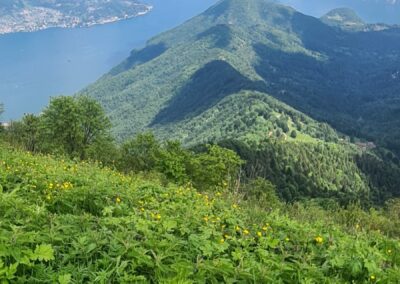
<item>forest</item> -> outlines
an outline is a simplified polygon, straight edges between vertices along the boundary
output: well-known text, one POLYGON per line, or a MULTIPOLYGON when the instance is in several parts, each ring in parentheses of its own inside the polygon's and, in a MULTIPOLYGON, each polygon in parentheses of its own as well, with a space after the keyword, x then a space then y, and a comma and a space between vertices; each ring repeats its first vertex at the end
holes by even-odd
MULTIPOLYGON (((113 135, 122 141, 131 136, 146 131, 151 131, 161 138, 175 139, 172 134, 170 138, 167 133, 178 133, 182 129, 188 129, 181 137, 197 145, 205 136, 226 136, 236 132, 221 130, 218 135, 219 127, 228 128, 228 123, 240 116, 242 121, 250 121, 257 117, 250 111, 243 114, 230 109, 231 104, 240 101, 250 107, 250 102, 256 95, 263 102, 260 107, 268 112, 272 103, 283 112, 296 111, 319 123, 325 123, 354 140, 360 139, 364 142, 372 142, 400 155, 399 111, 400 49, 400 30, 398 26, 383 26, 350 30, 335 26, 320 19, 305 15, 289 7, 262 0, 226 0, 220 2, 205 12, 176 28, 152 38, 143 49, 134 50, 126 60, 80 93, 95 98, 103 105, 113 124, 113 135), (225 120, 217 121, 218 127, 206 120, 210 114, 224 116, 225 120), (200 126, 209 129, 198 135, 200 126)), ((236 121, 237 128, 252 133, 236 121)))

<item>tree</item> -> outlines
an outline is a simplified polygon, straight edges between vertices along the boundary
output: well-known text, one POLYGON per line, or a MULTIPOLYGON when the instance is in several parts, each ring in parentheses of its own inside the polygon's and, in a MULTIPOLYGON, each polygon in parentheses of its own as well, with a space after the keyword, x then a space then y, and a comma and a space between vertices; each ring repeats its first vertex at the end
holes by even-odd
POLYGON ((63 96, 61 97, 53 98, 50 102, 49 106, 44 110, 42 117, 42 129, 46 143, 49 152, 60 152, 68 155, 72 157, 78 157, 82 159, 87 158, 87 152, 90 147, 99 140, 109 136, 108 132, 111 125, 102 108, 97 102, 87 97, 71 97, 63 96))
POLYGON ((121 151, 121 160, 119 165, 120 169, 126 172, 132 171, 134 172, 149 171, 154 170, 157 164, 160 155, 161 147, 159 143, 155 137, 152 133, 145 133, 139 135, 135 138, 127 142, 122 146, 121 151))
POLYGON ((280 207, 281 203, 278 197, 276 187, 268 180, 259 177, 251 181, 244 186, 244 193, 246 198, 256 201, 265 207, 271 208, 275 208, 280 207))
POLYGON ((86 147, 94 143, 100 137, 104 137, 108 134, 107 129, 111 128, 111 124, 108 118, 107 118, 103 109, 99 103, 90 98, 85 96, 81 96, 76 99, 76 103, 81 114, 81 120, 80 125, 83 136, 82 139, 83 146, 86 147))
POLYGON ((23 148, 28 151, 35 152, 39 150, 39 134, 40 118, 32 114, 26 114, 21 121, 11 123, 11 124, 7 132, 8 134, 9 141, 14 144, 17 144, 23 148))
POLYGON ((218 186, 226 186, 230 184, 238 177, 239 170, 243 162, 240 158, 234 151, 223 148, 216 145, 207 145, 207 152, 198 154, 191 160, 190 164, 189 175, 195 186, 200 189, 209 189, 218 186))
POLYGON ((296 130, 292 130, 290 135, 291 137, 291 138, 295 139, 297 137, 297 133, 296 130))
POLYGON ((187 171, 190 162, 193 157, 193 153, 190 152, 182 147, 180 142, 176 141, 167 141, 159 153, 160 156, 157 162, 157 170, 165 175, 168 179, 173 181, 179 184, 183 184, 189 182, 189 177, 187 171))

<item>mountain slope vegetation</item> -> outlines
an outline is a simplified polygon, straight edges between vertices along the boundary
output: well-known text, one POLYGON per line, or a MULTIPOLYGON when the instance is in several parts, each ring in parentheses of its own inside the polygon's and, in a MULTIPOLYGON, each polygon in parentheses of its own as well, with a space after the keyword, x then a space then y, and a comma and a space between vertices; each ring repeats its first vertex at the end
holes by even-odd
MULTIPOLYGON (((283 208, 270 198, 245 199, 239 194, 235 194, 223 187, 210 192, 198 191, 189 184, 182 186, 161 183, 154 175, 124 175, 100 164, 59 159, 16 150, 2 144, 0 148, 0 210, 2 217, 0 224, 0 280, 4 283, 72 283, 95 282, 130 283, 135 282, 146 283, 253 282, 299 283, 304 281, 330 283, 363 283, 367 282, 394 283, 399 279, 400 249, 397 239, 399 227, 395 225, 398 205, 394 203, 385 211, 366 213, 357 208, 324 210, 317 206, 297 204, 283 208), (269 205, 269 211, 260 203, 261 199, 269 205)), ((258 188, 256 182, 251 189, 258 188)))
MULTIPOLYGON (((158 130, 182 121, 190 121, 213 107, 224 98, 237 94, 242 90, 259 92, 272 96, 319 121, 327 122, 338 130, 349 135, 371 140, 396 152, 400 152, 397 110, 399 106, 399 71, 400 29, 392 28, 379 31, 350 32, 332 27, 315 18, 304 15, 290 8, 262 0, 252 1, 225 0, 220 2, 209 10, 179 27, 150 40, 143 50, 134 51, 126 61, 82 92, 99 100, 107 110, 115 126, 114 131, 119 137, 126 138, 145 129, 154 128, 158 130)), ((191 133, 192 137, 199 137, 198 133, 191 133)))
POLYGON ((378 31, 369 29, 360 31, 338 28, 313 17, 304 15, 291 8, 263 0, 250 1, 224 0, 182 25, 150 40, 144 50, 133 50, 130 57, 98 81, 81 92, 98 100, 105 108, 113 124, 113 133, 121 141, 144 131, 152 130, 161 139, 177 139, 187 146, 227 140, 245 142, 244 151, 249 147, 256 152, 279 153, 277 157, 248 161, 248 167, 262 167, 257 173, 279 185, 280 192, 286 197, 319 196, 334 192, 359 192, 354 196, 363 196, 380 203, 392 196, 398 196, 400 139, 398 107, 400 107, 398 66, 400 62, 400 29, 393 27, 378 31), (310 158, 306 167, 296 161, 298 155, 310 158), (385 164, 385 181, 377 182, 379 175, 383 174, 378 164, 385 164), (281 177, 282 172, 295 172, 281 177), (335 170, 341 167, 343 172, 339 174, 335 170), (349 142, 357 142, 357 146, 349 142), (314 171, 307 168, 322 170, 314 171))

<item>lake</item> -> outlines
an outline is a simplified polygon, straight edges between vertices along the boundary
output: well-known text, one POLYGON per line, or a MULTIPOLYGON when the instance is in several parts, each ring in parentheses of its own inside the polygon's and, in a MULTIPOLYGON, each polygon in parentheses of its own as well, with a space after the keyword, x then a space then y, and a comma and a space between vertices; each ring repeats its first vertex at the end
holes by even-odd
POLYGON ((86 28, 65 29, 55 28, 32 33, 15 33, 0 36, 0 102, 4 103, 5 111, 0 119, 5 121, 18 119, 25 113, 38 113, 47 105, 50 97, 58 95, 71 95, 94 81, 128 56, 132 49, 143 47, 148 39, 162 32, 180 24, 203 11, 216 2, 216 0, 154 0, 150 1, 143 1, 154 6, 153 11, 144 16, 114 23, 86 28))

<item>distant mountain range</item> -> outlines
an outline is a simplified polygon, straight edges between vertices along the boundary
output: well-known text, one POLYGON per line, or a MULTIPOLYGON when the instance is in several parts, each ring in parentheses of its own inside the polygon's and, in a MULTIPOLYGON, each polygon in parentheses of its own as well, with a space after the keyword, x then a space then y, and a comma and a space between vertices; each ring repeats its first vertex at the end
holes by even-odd
POLYGON ((66 27, 89 26, 97 24, 102 24, 132 17, 146 13, 151 9, 151 6, 145 5, 135 0, 117 0, 113 1, 103 0, 67 0, 63 1, 57 0, 2 0, 0 4, 0 34, 15 32, 24 32, 35 31, 52 27, 66 27))
POLYGON ((322 0, 276 0, 278 1, 296 8, 305 13, 319 17, 331 10, 337 8, 342 7, 354 9, 359 15, 369 23, 377 23, 400 24, 400 1, 396 0, 322 0))

